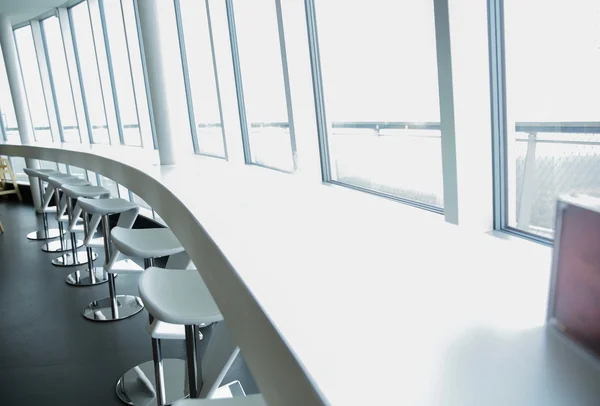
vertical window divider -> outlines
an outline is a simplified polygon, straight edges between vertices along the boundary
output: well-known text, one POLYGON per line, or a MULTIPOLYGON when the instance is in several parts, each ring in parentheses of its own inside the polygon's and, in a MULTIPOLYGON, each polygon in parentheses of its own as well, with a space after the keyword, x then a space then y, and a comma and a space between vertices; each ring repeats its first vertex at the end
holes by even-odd
POLYGON ((38 24, 40 27, 41 41, 45 58, 51 92, 54 105, 54 109, 58 126, 58 129, 61 142, 64 142, 64 132, 57 99, 56 94, 56 89, 53 76, 51 69, 48 49, 46 36, 44 27, 42 22, 38 24))
POLYGON ((143 72, 145 89, 149 112, 150 120, 150 124, 152 133, 152 137, 154 149, 158 149, 158 145, 155 124, 153 108, 151 95, 150 91, 146 60, 145 51, 143 42, 142 33, 139 21, 138 0, 133 0, 133 6, 135 17, 137 34, 140 52, 142 63, 142 68, 143 72))
POLYGON ((0 108, 0 131, 2 135, 2 138, 4 141, 8 141, 7 136, 6 128, 4 118, 4 114, 0 108))
POLYGON ((191 92, 191 87, 189 77, 189 72, 187 58, 187 53, 183 29, 180 0, 174 0, 174 7, 176 19, 176 23, 180 49, 182 68, 184 84, 187 102, 188 112, 190 123, 191 133, 194 151, 195 154, 199 154, 199 145, 197 133, 197 125, 194 114, 193 100, 191 92))
POLYGON ((93 135, 93 126, 92 126, 88 108, 87 99, 85 93, 85 88, 83 82, 83 78, 81 68, 80 60, 76 38, 76 34, 73 28, 73 20, 71 10, 67 8, 67 13, 69 21, 69 26, 73 47, 78 78, 81 91, 82 101, 86 123, 88 130, 88 136, 90 144, 94 144, 93 135))
POLYGON ((506 115, 504 107, 506 93, 505 82, 504 38, 503 31, 503 0, 488 0, 489 53, 490 63, 491 115, 493 159, 494 229, 501 230, 505 229, 507 225, 506 216, 507 203, 506 189, 506 178, 504 169, 506 164, 506 115))
POLYGON ((124 143, 123 125, 119 105, 118 97, 115 84, 115 80, 111 53, 109 40, 107 30, 105 13, 104 8, 104 0, 98 0, 99 11, 103 37, 107 60, 110 83, 115 109, 120 144, 123 145, 124 143))
POLYGON ((61 34, 61 40, 63 52, 65 56, 65 63, 69 80, 71 97, 73 105, 75 112, 75 116, 77 123, 80 143, 83 143, 84 138, 82 134, 82 124, 80 121, 80 114, 78 114, 78 104, 76 100, 75 93, 75 88, 73 82, 72 83, 71 69, 69 61, 69 55, 66 48, 65 41, 65 32, 63 29, 63 21, 60 14, 62 10, 57 8, 55 14, 58 21, 59 26, 61 34))
POLYGON ((281 56, 283 79, 286 98, 286 103, 290 136, 290 142, 293 164, 294 171, 298 170, 298 158, 296 141, 293 110, 291 92, 286 46, 282 11, 281 4, 281 0, 275 0, 277 20, 279 39, 281 56))
POLYGON ((305 7, 307 30, 308 44, 310 57, 313 86, 313 91, 315 107, 315 113, 317 124, 317 133, 319 141, 320 158, 322 177, 322 182, 332 182, 329 153, 328 136, 326 115, 324 105, 324 95, 320 62, 320 55, 318 41, 318 34, 316 20, 316 14, 314 0, 305 0, 305 7))
POLYGON ((224 151, 224 156, 225 160, 229 160, 226 138, 224 120, 222 104, 220 87, 218 71, 217 66, 212 24, 209 0, 205 0, 205 5, 207 17, 209 39, 211 48, 212 59, 215 81, 218 104, 219 114, 221 125, 222 139, 224 151))
POLYGON ((121 13, 121 17, 123 25, 125 44, 127 52, 129 71, 134 98, 136 114, 140 136, 141 147, 144 148, 144 138, 142 132, 141 122, 138 103, 138 96, 133 76, 133 72, 131 60, 131 54, 129 46, 129 39, 128 41, 126 22, 123 7, 123 3, 121 0, 119 1, 121 13))
POLYGON ((245 163, 250 164, 252 163, 249 139, 247 118, 246 113, 244 98, 239 54, 237 41, 237 37, 235 23, 235 19, 232 0, 225 0, 228 22, 230 40, 233 63, 233 67, 238 105, 238 109, 242 139, 245 163))

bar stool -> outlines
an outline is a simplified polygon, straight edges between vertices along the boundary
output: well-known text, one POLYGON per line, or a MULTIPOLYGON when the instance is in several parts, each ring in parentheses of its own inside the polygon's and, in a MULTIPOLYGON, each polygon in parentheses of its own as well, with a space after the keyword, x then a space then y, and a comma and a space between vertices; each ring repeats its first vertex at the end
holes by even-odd
MULTIPOLYGON (((89 215, 83 212, 83 221, 84 243, 86 247, 88 276, 82 276, 81 271, 77 270, 68 275, 65 279, 66 283, 73 286, 91 286, 107 282, 108 276, 103 267, 94 267, 93 262, 97 257, 91 248, 96 247, 103 247, 102 238, 94 239, 95 229, 90 231, 89 219, 89 215), (96 240, 100 240, 99 244, 96 240)), ((67 203, 68 210, 70 214, 69 231, 73 232, 77 232, 79 227, 77 221, 82 213, 81 206, 77 203, 73 207, 73 199, 86 198, 110 198, 110 191, 100 186, 85 186, 63 185, 62 189, 68 198, 67 203)))
MULTIPOLYGON (((152 375, 145 370, 143 376, 134 368, 126 373, 117 383, 117 394, 123 386, 134 391, 125 393, 138 396, 131 404, 148 404, 155 396, 159 405, 166 405, 174 396, 186 397, 188 388, 190 398, 210 397, 219 386, 239 351, 228 331, 219 310, 202 279, 196 270, 164 269, 150 266, 141 276, 139 282, 139 293, 151 317, 152 323, 148 326, 152 341, 154 372, 154 380, 148 377, 152 375), (167 335, 159 332, 161 323, 170 328, 183 325, 186 344, 187 387, 177 393, 170 393, 168 389, 174 386, 170 381, 165 387, 166 372, 161 350, 161 339, 167 335), (198 327, 214 324, 212 336, 202 361, 202 372, 203 384, 201 389, 198 383, 198 376, 196 340, 199 335, 198 327)), ((177 378, 181 379, 186 375, 184 370, 177 378)), ((170 380, 175 377, 169 376, 170 380)))
MULTIPOLYGON (((43 216, 43 229, 26 234, 29 240, 35 240, 39 241, 44 240, 55 239, 61 235, 59 229, 54 228, 50 229, 48 225, 47 212, 43 210, 48 206, 43 204, 45 203, 44 194, 44 190, 42 176, 46 174, 51 175, 56 175, 61 172, 51 169, 40 169, 24 168, 23 171, 31 178, 37 179, 40 191, 40 209, 35 210, 43 216)), ((48 199, 49 204, 50 199, 48 199)))
MULTIPOLYGON (((77 203, 85 213, 93 215, 89 222, 88 236, 96 230, 101 220, 103 232, 103 243, 105 255, 105 265, 104 270, 108 271, 108 265, 111 258, 111 244, 109 215, 119 214, 117 226, 127 228, 132 227, 139 212, 139 207, 135 204, 123 199, 95 199, 80 197, 77 203)), ((93 321, 108 321, 121 320, 133 316, 142 310, 144 306, 138 297, 130 295, 116 295, 115 273, 108 273, 109 297, 91 302, 82 312, 84 317, 93 321)), ((128 266, 141 268, 131 261, 128 266)))
MULTIPOLYGON (((44 195, 44 201, 45 205, 44 212, 49 213, 58 210, 59 204, 57 201, 58 192, 56 186, 58 179, 69 179, 73 181, 76 179, 81 180, 68 174, 60 172, 52 175, 46 174, 41 175, 42 177, 47 183, 46 191, 44 195), (49 203, 54 198, 56 208, 48 207, 49 203), (49 180, 52 178, 54 179, 54 184, 49 180)), ((67 252, 72 250, 72 239, 65 239, 64 235, 66 232, 61 221, 58 221, 59 232, 61 233, 58 240, 44 244, 41 248, 43 252, 67 252)), ((78 247, 83 244, 80 240, 78 247)))
MULTIPOLYGON (((121 255, 143 259, 145 269, 154 266, 154 259, 169 256, 167 263, 167 268, 185 269, 191 266, 192 262, 182 246, 170 229, 166 228, 128 229, 116 227, 111 230, 111 238, 114 248, 111 260, 107 267, 111 273, 123 273, 118 266, 114 265, 121 255)), ((134 405, 145 405, 149 401, 153 399, 156 392, 155 382, 146 377, 153 375, 154 363, 150 361, 134 367, 122 376, 117 383, 117 394, 123 402, 134 405), (145 384, 140 387, 136 378, 141 379, 145 384)), ((184 397, 185 391, 184 383, 185 361, 178 359, 163 359, 163 365, 164 375, 168 377, 165 381, 167 386, 160 391, 167 393, 166 400, 170 402, 184 397)), ((149 327, 159 338, 184 340, 185 336, 183 326, 179 326, 150 320, 149 327)), ((134 270, 129 271, 125 270, 125 273, 140 273, 134 270)))
POLYGON ((261 394, 253 394, 255 395, 244 396, 222 399, 186 399, 180 400, 172 404, 172 406, 267 406, 266 402, 261 394))
MULTIPOLYGON (((64 185, 83 186, 89 186, 90 184, 87 180, 68 175, 63 176, 52 176, 48 178, 48 186, 54 189, 54 197, 56 208, 56 220, 59 225, 59 230, 64 230, 63 222, 69 224, 71 219, 71 211, 70 198, 63 192, 61 197, 59 194, 64 185)), ((71 251, 52 260, 53 265, 62 267, 82 265, 87 263, 88 259, 83 252, 78 252, 76 249, 83 246, 83 241, 76 239, 76 231, 83 231, 82 228, 73 227, 73 231, 69 231, 69 236, 68 245, 71 251)))

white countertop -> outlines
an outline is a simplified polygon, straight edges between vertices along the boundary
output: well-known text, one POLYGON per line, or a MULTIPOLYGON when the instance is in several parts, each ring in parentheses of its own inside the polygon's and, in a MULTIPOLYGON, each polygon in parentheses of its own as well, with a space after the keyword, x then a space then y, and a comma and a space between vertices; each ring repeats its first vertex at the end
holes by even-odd
POLYGON ((0 154, 51 160, 86 168, 120 182, 151 205, 175 233, 193 259, 226 319, 262 392, 270 405, 356 404, 367 405, 594 405, 600 405, 600 368, 544 325, 550 264, 550 249, 528 242, 475 233, 444 223, 442 216, 342 188, 310 183, 297 176, 195 156, 176 166, 159 167, 156 153, 130 147, 85 146, 68 144, 22 146, 0 142, 0 154))

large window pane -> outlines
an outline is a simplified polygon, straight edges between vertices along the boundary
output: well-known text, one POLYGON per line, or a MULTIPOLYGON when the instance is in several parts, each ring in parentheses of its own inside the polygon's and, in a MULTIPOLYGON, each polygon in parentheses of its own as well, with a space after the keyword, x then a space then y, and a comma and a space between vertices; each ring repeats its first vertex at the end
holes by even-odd
POLYGON ((290 124, 287 111, 287 106, 283 75, 280 43, 279 39, 277 17, 274 0, 247 1, 239 0, 234 2, 235 27, 236 31, 245 106, 248 128, 251 162, 290 171, 294 169, 290 132, 290 124))
POLYGON ((140 45, 140 38, 138 34, 138 28, 133 0, 121 0, 123 16, 125 23, 125 29, 129 50, 131 70, 133 81, 137 106, 139 123, 142 139, 143 147, 151 149, 155 147, 154 135, 152 130, 148 98, 149 95, 145 80, 140 45))
POLYGON ((62 36, 59 21, 57 17, 51 17, 43 20, 42 25, 47 52, 49 60, 49 67, 54 85, 55 96, 58 104, 58 112, 63 132, 63 138, 65 142, 81 142, 80 135, 68 70, 62 36))
MULTIPOLYGON (((117 183, 110 179, 101 175, 100 176, 100 186, 102 186, 107 189, 110 193, 112 198, 118 198, 119 196, 119 186, 117 183)), ((124 198, 127 199, 127 197, 124 198)))
POLYGON ((331 180, 437 208, 443 208, 441 151, 436 50, 434 23, 433 2, 376 0, 368 3, 325 0, 315 0, 315 8, 327 134, 331 180))
POLYGON ((6 140, 12 142, 19 142, 20 140, 14 107, 11 94, 3 58, 0 58, 0 112, 5 131, 6 140))
POLYGON ((577 0, 568 2, 533 0, 525 2, 504 0, 504 15, 506 110, 506 180, 507 226, 545 237, 553 237, 556 196, 565 193, 581 193, 600 196, 600 72, 600 3, 594 0, 577 0))
POLYGON ((211 32, 207 16, 206 2, 202 0, 180 0, 181 20, 185 45, 187 66, 191 96, 191 103, 196 129, 198 152, 205 154, 225 157, 225 150, 223 128, 220 109, 220 103, 214 66, 214 62, 211 39, 211 32))
POLYGON ((140 146, 142 145, 140 129, 138 118, 137 109, 129 60, 129 53, 121 9, 121 4, 120 0, 102 0, 109 48, 111 57, 111 62, 119 109, 119 113, 123 130, 123 141, 125 145, 140 146))
POLYGON ((92 129, 92 139, 94 143, 109 144, 110 140, 101 85, 100 80, 93 36, 91 29, 91 24, 87 2, 83 2, 69 9, 70 14, 77 58, 83 86, 83 93, 92 129))
POLYGON ((53 141, 53 136, 50 128, 47 109, 35 49, 31 27, 28 25, 14 31, 23 80, 32 122, 34 127, 34 134, 36 141, 53 141))

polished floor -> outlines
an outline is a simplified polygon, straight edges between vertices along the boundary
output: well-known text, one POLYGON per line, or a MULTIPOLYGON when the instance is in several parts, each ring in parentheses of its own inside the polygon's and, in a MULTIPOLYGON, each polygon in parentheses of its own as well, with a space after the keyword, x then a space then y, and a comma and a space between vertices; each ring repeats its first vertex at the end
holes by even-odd
MULTIPOLYGON (((64 281, 65 276, 77 268, 61 268, 51 265, 50 260, 57 255, 41 252, 42 242, 27 241, 25 235, 41 224, 30 205, 4 198, 0 200, 0 219, 6 231, 0 235, 0 405, 122 405, 115 393, 115 386, 119 377, 133 366, 152 359, 150 340, 145 328, 148 316, 145 310, 131 318, 117 322, 99 323, 88 321, 82 317, 81 311, 92 300, 108 296, 108 286, 104 284, 89 288, 68 286, 64 281)), ((239 380, 247 393, 257 393, 257 388, 241 356, 239 356, 223 382, 239 380)), ((137 276, 120 275, 116 284, 118 293, 137 294, 137 276)), ((164 357, 184 358, 184 343, 166 340, 163 345, 164 357)), ((201 357, 210 334, 209 330, 200 344, 199 353, 201 357)), ((103 262, 103 254, 99 252, 98 264, 103 262)))

